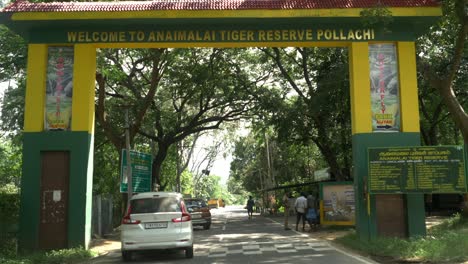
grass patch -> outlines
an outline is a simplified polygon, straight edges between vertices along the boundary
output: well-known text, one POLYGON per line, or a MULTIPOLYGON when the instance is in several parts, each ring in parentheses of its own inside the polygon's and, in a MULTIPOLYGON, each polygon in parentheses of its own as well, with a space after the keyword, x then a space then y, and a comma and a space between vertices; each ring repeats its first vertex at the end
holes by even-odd
POLYGON ((30 255, 10 257, 0 255, 0 263, 3 264, 70 264, 79 263, 91 258, 96 254, 86 249, 80 248, 74 248, 72 249, 53 250, 53 251, 37 253, 30 255))
POLYGON ((374 241, 369 242, 361 241, 355 232, 335 240, 337 242, 347 247, 376 256, 389 257, 400 260, 413 260, 433 262, 459 262, 468 261, 468 219, 463 219, 460 215, 456 215, 439 225, 430 229, 426 237, 409 239, 391 238, 378 238, 374 241))

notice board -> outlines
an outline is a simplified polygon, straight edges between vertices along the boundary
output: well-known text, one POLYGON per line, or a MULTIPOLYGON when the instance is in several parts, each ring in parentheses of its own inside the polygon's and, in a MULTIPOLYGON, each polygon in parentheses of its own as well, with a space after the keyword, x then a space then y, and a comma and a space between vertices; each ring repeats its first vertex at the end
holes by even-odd
POLYGON ((368 148, 368 169, 369 167, 368 182, 369 192, 374 194, 383 193, 466 193, 467 189, 465 167, 466 157, 464 157, 464 151, 462 146, 430 146, 426 147, 377 148, 368 148))
POLYGON ((352 182, 322 182, 320 185, 320 214, 321 224, 326 225, 355 225, 355 198, 353 184, 352 182))
MULTIPOLYGON (((132 187, 133 193, 151 192, 152 162, 152 155, 144 153, 130 150, 131 171, 132 175, 132 187)), ((120 193, 126 193, 128 190, 127 167, 127 160, 126 149, 122 149, 121 170, 120 178, 121 176, 120 189, 120 193)))

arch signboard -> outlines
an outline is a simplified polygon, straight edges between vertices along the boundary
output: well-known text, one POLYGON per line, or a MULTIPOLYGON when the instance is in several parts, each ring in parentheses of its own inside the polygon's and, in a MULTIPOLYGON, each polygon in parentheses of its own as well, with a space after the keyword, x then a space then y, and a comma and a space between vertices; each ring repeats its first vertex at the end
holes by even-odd
MULTIPOLYGON (((88 246, 90 235, 90 217, 93 162, 94 92, 97 48, 115 48, 262 47, 343 47, 349 49, 349 59, 353 144, 354 185, 356 201, 356 225, 361 238, 367 239, 378 235, 377 224, 380 220, 377 213, 379 197, 365 193, 364 180, 368 173, 367 148, 374 147, 410 146, 419 145, 419 120, 417 94, 415 48, 414 41, 442 12, 435 0, 398 1, 392 0, 379 1, 392 15, 393 23, 384 26, 379 24, 369 25, 363 23, 362 12, 375 10, 375 0, 340 0, 334 1, 312 0, 223 0, 219 1, 201 0, 189 0, 183 1, 163 0, 131 2, 96 2, 32 3, 20 0, 9 5, 0 12, 0 22, 19 34, 28 42, 28 60, 24 136, 24 149, 20 233, 20 247, 27 249, 43 248, 39 235, 41 208, 39 199, 46 190, 41 189, 41 175, 46 178, 55 168, 43 158, 50 152, 66 152, 69 160, 69 197, 65 210, 67 217, 66 247, 88 246), (376 133, 383 130, 393 133, 376 133), (384 65, 383 60, 391 62, 384 65)), ((425 234, 423 196, 416 194, 405 197, 407 211, 405 220, 409 236, 425 234)))

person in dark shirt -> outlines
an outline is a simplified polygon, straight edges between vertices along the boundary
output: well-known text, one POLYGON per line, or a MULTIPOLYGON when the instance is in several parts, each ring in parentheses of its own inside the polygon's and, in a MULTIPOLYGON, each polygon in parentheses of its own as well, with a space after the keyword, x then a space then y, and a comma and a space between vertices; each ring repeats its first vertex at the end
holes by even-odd
POLYGON ((253 213, 253 208, 255 204, 255 203, 252 196, 249 196, 249 198, 247 202, 247 205, 246 206, 249 218, 250 219, 252 219, 253 213))
POLYGON ((317 201, 314 195, 313 194, 309 194, 307 197, 307 205, 308 207, 307 211, 306 218, 310 226, 310 232, 314 230, 317 230, 318 224, 317 201))

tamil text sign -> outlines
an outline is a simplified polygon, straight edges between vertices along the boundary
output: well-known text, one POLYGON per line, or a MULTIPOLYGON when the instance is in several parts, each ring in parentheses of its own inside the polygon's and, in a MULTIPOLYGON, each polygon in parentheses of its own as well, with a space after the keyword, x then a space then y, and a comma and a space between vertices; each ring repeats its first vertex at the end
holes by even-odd
POLYGON ((380 148, 371 148, 368 150, 369 172, 368 181, 370 193, 462 193, 467 191, 465 169, 465 160, 463 146, 433 146, 431 147, 380 148))

